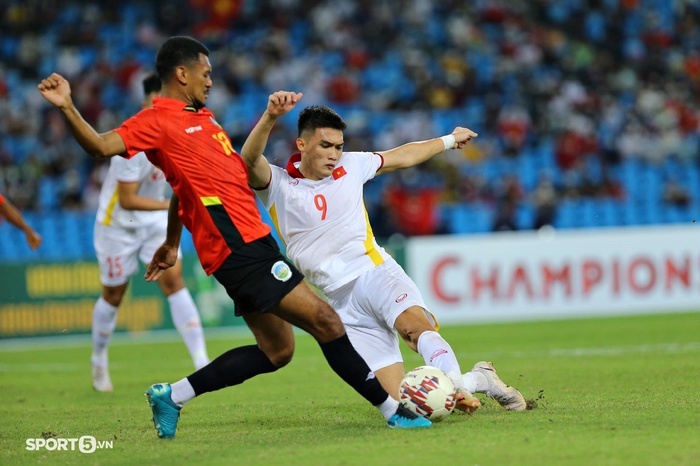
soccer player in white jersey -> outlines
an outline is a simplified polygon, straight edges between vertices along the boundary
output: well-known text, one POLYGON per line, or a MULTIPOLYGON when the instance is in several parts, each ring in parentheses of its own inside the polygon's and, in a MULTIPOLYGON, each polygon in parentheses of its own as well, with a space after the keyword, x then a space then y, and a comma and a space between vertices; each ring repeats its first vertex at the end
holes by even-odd
POLYGON ((240 154, 248 164, 250 184, 269 211, 281 237, 287 246, 287 255, 312 283, 326 295, 330 304, 340 315, 353 344, 374 372, 387 392, 398 398, 398 386, 405 373, 397 334, 430 365, 444 370, 459 389, 458 409, 474 412, 481 404, 471 393, 483 393, 495 399, 506 409, 517 411, 526 409, 526 403, 519 391, 501 381, 491 363, 484 361, 476 363, 470 372, 463 374, 452 349, 438 332, 439 326, 414 283, 399 265, 374 239, 363 201, 363 184, 377 175, 417 165, 449 149, 461 148, 478 134, 464 127, 456 127, 452 134, 429 140, 409 143, 390 150, 378 152, 343 152, 345 123, 336 112, 325 106, 308 107, 299 114, 297 147, 299 152, 291 157, 285 169, 270 165, 263 154, 271 130, 277 118, 289 112, 301 98, 301 94, 282 91, 270 95, 266 110, 243 146, 240 154))
MULTIPOLYGON (((138 260, 148 264, 166 236, 169 200, 165 198, 167 183, 161 170, 151 164, 142 152, 130 159, 113 157, 100 193, 98 209, 94 229, 94 243, 99 265, 102 294, 94 306, 92 326, 93 351, 91 356, 93 388, 98 391, 112 391, 113 387, 109 376, 107 348, 116 325, 118 308, 126 291, 129 278, 138 271, 138 260)), ((173 322, 182 337, 193 360, 196 370, 209 363, 199 313, 182 277, 181 251, 178 251, 178 262, 161 276, 158 283, 169 304, 173 322)), ((143 80, 145 97, 142 108, 152 108, 152 99, 160 94, 160 81, 156 75, 150 75, 143 80)))

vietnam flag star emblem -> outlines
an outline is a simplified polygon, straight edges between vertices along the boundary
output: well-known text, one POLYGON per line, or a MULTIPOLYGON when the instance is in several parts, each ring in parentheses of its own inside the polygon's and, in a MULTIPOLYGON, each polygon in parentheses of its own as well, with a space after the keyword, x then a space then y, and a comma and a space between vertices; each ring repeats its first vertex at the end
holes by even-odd
POLYGON ((335 181, 336 180, 340 178, 345 175, 346 175, 346 171, 343 166, 341 166, 332 171, 332 176, 335 181))

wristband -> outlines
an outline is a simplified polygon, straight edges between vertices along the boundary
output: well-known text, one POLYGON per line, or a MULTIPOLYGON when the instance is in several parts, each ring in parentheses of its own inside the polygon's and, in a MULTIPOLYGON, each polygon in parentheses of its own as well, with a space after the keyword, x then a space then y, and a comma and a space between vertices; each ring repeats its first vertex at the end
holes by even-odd
POLYGON ((444 151, 446 151, 450 149, 453 149, 456 142, 456 138, 453 134, 449 134, 441 137, 438 139, 441 139, 444 145, 444 151))

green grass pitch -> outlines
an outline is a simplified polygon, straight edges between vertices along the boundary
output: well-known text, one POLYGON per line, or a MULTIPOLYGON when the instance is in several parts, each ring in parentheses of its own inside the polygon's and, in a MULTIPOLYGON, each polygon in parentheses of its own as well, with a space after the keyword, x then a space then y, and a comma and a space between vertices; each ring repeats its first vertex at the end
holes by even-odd
MULTIPOLYGON (((150 420, 150 413, 143 392, 151 383, 176 381, 192 371, 184 345, 174 338, 165 341, 120 337, 110 347, 111 373, 115 391, 111 394, 96 393, 90 387, 89 340, 72 338, 51 346, 34 340, 31 346, 0 343, 0 465, 50 464, 199 465, 685 465, 700 465, 700 313, 659 315, 445 327, 441 331, 457 353, 464 372, 479 360, 492 360, 504 381, 518 387, 538 407, 522 413, 508 413, 484 398, 484 407, 473 416, 457 414, 427 430, 405 431, 388 429, 379 413, 339 380, 326 364, 316 343, 306 334, 298 334, 296 357, 287 368, 196 399, 184 407, 175 440, 159 440, 150 420), (27 451, 26 440, 37 438, 69 439, 92 435, 98 442, 111 441, 112 447, 85 454, 78 451, 27 451)), ((211 357, 252 340, 249 334, 211 332, 207 343, 211 357)), ((406 351, 406 369, 423 364, 416 354, 406 351)))

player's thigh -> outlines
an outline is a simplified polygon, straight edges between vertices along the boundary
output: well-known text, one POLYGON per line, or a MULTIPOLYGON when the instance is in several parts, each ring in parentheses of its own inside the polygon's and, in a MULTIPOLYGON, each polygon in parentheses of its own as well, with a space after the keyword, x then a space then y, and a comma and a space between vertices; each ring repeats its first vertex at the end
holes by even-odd
POLYGON ((358 315, 363 319, 363 314, 371 317, 381 322, 389 328, 396 328, 396 323, 400 316, 408 309, 415 307, 427 309, 422 296, 416 285, 397 263, 393 261, 388 261, 358 277, 352 291, 350 301, 351 307, 362 310, 358 315))
POLYGON ((281 367, 287 364, 292 358, 294 352, 295 346, 294 336, 292 326, 287 322, 281 318, 271 313, 248 313, 242 316, 252 332, 260 349, 264 352, 276 367, 281 367))
POLYGON ((399 400, 399 387, 402 380, 405 375, 405 369, 403 363, 399 362, 382 368, 378 370, 373 371, 382 386, 392 398, 399 400))
POLYGON ((277 305, 272 308, 271 312, 294 325, 308 332, 320 343, 326 343, 340 337, 346 332, 339 317, 330 305, 319 297, 303 280, 283 297, 277 305))
POLYGON ((101 283, 106 286, 116 286, 125 284, 130 277, 138 271, 138 260, 137 256, 140 245, 138 237, 132 231, 96 224, 94 230, 94 245, 98 262, 101 283))

